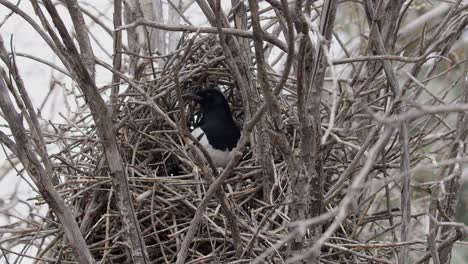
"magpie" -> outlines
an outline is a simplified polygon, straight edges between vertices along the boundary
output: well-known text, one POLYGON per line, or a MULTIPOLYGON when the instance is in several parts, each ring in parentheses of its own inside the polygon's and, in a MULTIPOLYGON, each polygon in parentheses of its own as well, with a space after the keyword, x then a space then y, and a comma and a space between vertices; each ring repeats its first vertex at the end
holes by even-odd
POLYGON ((207 88, 196 93, 186 94, 186 97, 200 104, 202 117, 196 128, 191 133, 207 151, 214 164, 218 168, 224 168, 230 160, 232 155, 232 150, 236 147, 240 137, 240 130, 234 120, 228 103, 222 92, 214 88, 207 88))

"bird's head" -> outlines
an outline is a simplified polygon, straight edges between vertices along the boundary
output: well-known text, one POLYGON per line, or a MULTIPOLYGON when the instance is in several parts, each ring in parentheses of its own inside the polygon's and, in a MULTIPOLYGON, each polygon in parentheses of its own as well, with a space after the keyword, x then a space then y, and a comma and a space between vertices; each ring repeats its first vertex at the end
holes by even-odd
POLYGON ((228 103, 222 92, 214 88, 207 88, 194 93, 185 94, 184 97, 188 99, 190 99, 200 104, 204 110, 205 111, 220 109, 229 109, 228 103))

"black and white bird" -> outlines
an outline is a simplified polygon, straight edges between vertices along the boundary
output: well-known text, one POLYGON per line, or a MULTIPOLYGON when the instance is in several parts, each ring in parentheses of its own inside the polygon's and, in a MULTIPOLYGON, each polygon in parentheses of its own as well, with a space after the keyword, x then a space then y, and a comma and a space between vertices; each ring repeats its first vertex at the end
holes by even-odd
POLYGON ((185 97, 191 99, 200 104, 202 116, 198 126, 192 132, 192 134, 206 150, 210 156, 215 166, 219 168, 224 168, 230 160, 232 155, 232 150, 236 147, 240 137, 240 130, 234 120, 228 103, 222 92, 214 88, 207 88, 196 93, 186 94, 185 97))

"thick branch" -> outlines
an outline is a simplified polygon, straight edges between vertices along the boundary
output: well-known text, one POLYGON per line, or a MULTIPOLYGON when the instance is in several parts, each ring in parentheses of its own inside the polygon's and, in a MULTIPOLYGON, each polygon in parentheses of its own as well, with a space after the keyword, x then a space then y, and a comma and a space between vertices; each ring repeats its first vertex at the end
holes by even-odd
POLYGON ((83 14, 81 11, 79 4, 77 0, 69 0, 65 2, 71 17, 76 33, 77 41, 80 47, 81 55, 83 62, 88 70, 90 75, 93 80, 95 79, 95 69, 94 54, 90 40, 87 27, 84 20, 83 14))

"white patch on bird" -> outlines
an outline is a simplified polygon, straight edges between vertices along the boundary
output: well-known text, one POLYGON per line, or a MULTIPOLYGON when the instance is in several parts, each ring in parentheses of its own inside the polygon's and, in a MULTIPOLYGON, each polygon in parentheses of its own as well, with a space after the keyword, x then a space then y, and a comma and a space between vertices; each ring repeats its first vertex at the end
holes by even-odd
MULTIPOLYGON (((221 150, 215 149, 210 145, 206 135, 200 127, 199 127, 194 130, 193 130, 191 134, 197 139, 198 139, 201 145, 203 146, 210 156, 216 168, 224 168, 228 163, 229 162, 232 155, 232 151, 227 150, 221 150)), ((204 155, 199 151, 201 156, 204 157, 204 155)))

